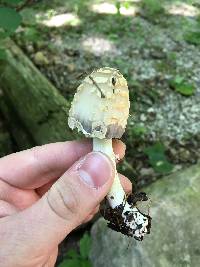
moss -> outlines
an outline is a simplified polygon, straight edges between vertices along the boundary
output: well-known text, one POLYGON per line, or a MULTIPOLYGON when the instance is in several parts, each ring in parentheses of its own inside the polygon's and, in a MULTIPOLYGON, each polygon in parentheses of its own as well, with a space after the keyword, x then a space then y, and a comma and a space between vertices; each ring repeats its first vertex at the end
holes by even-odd
POLYGON ((6 100, 7 98, 17 116, 28 133, 33 138, 34 142, 38 145, 51 142, 69 140, 73 139, 74 135, 71 130, 67 126, 67 115, 70 105, 59 93, 53 86, 34 66, 18 47, 14 45, 15 44, 9 41, 5 44, 8 49, 6 60, 0 65, 2 74, 0 80, 0 81, 6 100))

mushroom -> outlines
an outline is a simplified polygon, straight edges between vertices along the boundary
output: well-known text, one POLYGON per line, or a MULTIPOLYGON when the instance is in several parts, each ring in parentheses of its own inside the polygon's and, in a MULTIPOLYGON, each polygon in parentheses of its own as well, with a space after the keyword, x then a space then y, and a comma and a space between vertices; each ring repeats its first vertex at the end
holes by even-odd
POLYGON ((129 113, 129 107, 130 107, 128 86, 126 80, 118 70, 112 68, 104 67, 92 72, 92 73, 85 78, 78 88, 71 105, 69 113, 68 124, 71 129, 77 128, 80 131, 87 137, 93 138, 93 151, 98 151, 106 154, 112 161, 115 167, 115 177, 111 188, 107 196, 107 199, 109 206, 103 213, 104 218, 109 221, 108 226, 113 229, 126 235, 131 236, 138 240, 142 240, 144 235, 150 233, 151 217, 140 212, 132 198, 133 197, 127 197, 121 185, 116 168, 116 157, 113 151, 112 144, 112 138, 121 138, 125 130, 129 113))

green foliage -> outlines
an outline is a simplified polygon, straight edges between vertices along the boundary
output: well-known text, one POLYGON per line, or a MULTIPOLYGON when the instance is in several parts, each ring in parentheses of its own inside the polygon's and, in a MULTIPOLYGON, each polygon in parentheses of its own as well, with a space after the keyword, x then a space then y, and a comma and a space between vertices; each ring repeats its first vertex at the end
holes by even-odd
POLYGON ((120 15, 121 2, 117 1, 116 0, 115 7, 116 5, 118 15, 120 15))
POLYGON ((96 25, 95 32, 96 30, 101 33, 106 34, 109 39, 114 40, 121 37, 126 36, 132 36, 133 34, 131 30, 130 31, 132 24, 132 19, 129 17, 125 17, 120 15, 113 17, 109 16, 105 19, 99 19, 96 23, 96 25))
POLYGON ((80 255, 83 259, 87 259, 90 251, 91 245, 91 239, 89 235, 87 234, 86 233, 80 241, 80 255))
POLYGON ((91 247, 91 239, 90 237, 86 232, 80 241, 79 246, 80 253, 78 253, 74 250, 69 250, 66 256, 67 258, 58 266, 61 267, 92 267, 91 263, 89 259, 89 254, 91 247))
POLYGON ((147 16, 150 17, 152 17, 154 20, 154 16, 158 16, 164 13, 165 11, 162 5, 162 0, 144 0, 141 2, 142 8, 147 16))
POLYGON ((190 44, 196 45, 200 45, 200 31, 198 30, 189 32, 186 34, 184 36, 185 41, 189 43, 190 44))
POLYGON ((41 39, 41 35, 40 33, 36 28, 32 27, 27 27, 24 32, 23 35, 24 39, 28 41, 34 42, 42 40, 41 39))
POLYGON ((125 1, 121 3, 121 5, 128 9, 129 8, 131 7, 131 2, 129 1, 125 1))
POLYGON ((21 3, 23 1, 21 0, 4 0, 1 2, 12 5, 17 5, 21 3))
POLYGON ((5 50, 0 48, 0 60, 4 60, 6 58, 6 54, 5 50))
POLYGON ((167 54, 167 58, 170 63, 174 63, 175 65, 177 57, 177 56, 176 52, 171 52, 167 54))
MULTIPOLYGON (((13 34, 21 23, 22 19, 21 15, 14 9, 15 8, 5 6, 7 7, 2 6, 1 8, 0 6, 0 41, 13 34)), ((10 6, 20 4, 18 3, 23 2, 20 0, 4 0, 3 3, 10 6)), ((0 46, 0 60, 4 60, 6 57, 6 53, 2 46, 1 48, 0 46)))
POLYGON ((195 88, 192 84, 187 83, 183 83, 181 84, 176 86, 176 91, 183 95, 188 96, 189 96, 193 94, 194 94, 195 88))
POLYGON ((195 87, 191 84, 187 82, 186 83, 184 77, 178 76, 176 76, 175 79, 170 81, 170 85, 172 89, 173 89, 179 93, 185 96, 189 96, 194 94, 195 90, 195 87))
POLYGON ((68 260, 64 260, 59 266, 60 267, 92 267, 91 263, 87 260, 73 259, 66 259, 68 260))
MULTIPOLYGON (((24 25, 32 27, 36 26, 37 22, 36 24, 36 15, 38 11, 32 8, 28 8, 24 9, 21 13, 23 20, 24 25)), ((38 20, 39 22, 39 19, 38 20)))
POLYGON ((199 44, 200 46, 200 16, 197 16, 197 18, 195 20, 196 23, 192 23, 192 24, 188 21, 186 21, 185 30, 185 34, 183 36, 184 39, 187 43, 198 46, 199 44))
POLYGON ((165 149, 164 145, 158 142, 153 145, 148 147, 144 149, 144 153, 148 156, 149 160, 149 162, 153 168, 157 173, 164 174, 168 173, 173 170, 173 165, 170 163, 166 157, 165 153, 165 149))
POLYGON ((10 34, 14 32, 17 29, 21 22, 21 17, 14 9, 6 7, 1 7, 0 10, 0 29, 1 27, 4 31, 9 33, 10 34))
POLYGON ((135 125, 132 129, 132 134, 136 137, 140 137, 145 135, 145 133, 146 135, 148 131, 146 127, 138 124, 139 125, 135 125))

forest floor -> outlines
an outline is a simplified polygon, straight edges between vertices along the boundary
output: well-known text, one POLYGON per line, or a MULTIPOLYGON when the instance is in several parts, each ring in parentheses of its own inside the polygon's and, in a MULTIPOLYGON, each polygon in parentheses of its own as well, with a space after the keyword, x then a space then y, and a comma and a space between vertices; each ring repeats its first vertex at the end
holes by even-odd
POLYGON ((72 99, 74 93, 82 78, 95 69, 106 66, 117 68, 126 78, 129 85, 131 105, 131 112, 124 140, 127 146, 126 158, 119 169, 132 179, 136 187, 145 186, 164 175, 195 163, 199 160, 200 151, 200 5, 198 0, 179 1, 148 0, 123 1, 120 6, 114 1, 89 0, 85 1, 77 0, 70 0, 66 1, 58 0, 48 1, 44 0, 33 6, 22 11, 23 23, 14 36, 16 42, 41 71, 59 90, 68 99, 72 99))
POLYGON ((193 164, 198 160, 200 149, 200 59, 200 5, 195 1, 155 1, 126 1, 121 6, 120 15, 113 1, 104 2, 96 0, 84 1, 77 0, 63 1, 42 1, 36 5, 23 11, 23 24, 14 37, 19 45, 38 67, 52 82, 67 99, 71 99, 82 78, 93 70, 103 66, 109 66, 119 69, 126 77, 129 85, 131 105, 131 113, 125 137, 127 148, 127 154, 122 169, 129 177, 133 177, 139 187, 147 184, 161 175, 179 169, 183 166, 193 164))

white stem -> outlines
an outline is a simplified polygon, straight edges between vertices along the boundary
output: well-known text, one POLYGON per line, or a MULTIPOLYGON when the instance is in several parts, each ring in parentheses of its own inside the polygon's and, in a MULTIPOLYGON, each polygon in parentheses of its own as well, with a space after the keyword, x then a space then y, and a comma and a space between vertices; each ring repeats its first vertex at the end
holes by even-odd
POLYGON ((107 155, 113 162, 115 169, 115 176, 113 184, 107 196, 108 201, 112 209, 120 207, 124 207, 123 208, 121 215, 123 222, 121 226, 115 224, 115 227, 121 227, 122 234, 125 228, 126 230, 126 235, 130 236, 134 236, 137 240, 142 240, 144 235, 149 232, 150 219, 151 218, 143 214, 135 207, 129 204, 126 200, 126 195, 121 185, 116 168, 116 157, 113 151, 112 144, 112 139, 105 139, 93 138, 93 151, 97 151, 102 152, 107 155))
POLYGON ((126 196, 119 179, 118 174, 116 168, 116 157, 113 151, 112 143, 112 139, 105 139, 93 138, 93 151, 96 151, 101 152, 105 154, 112 160, 115 170, 115 176, 112 187, 111 188, 107 196, 107 198, 111 207, 114 209, 117 205, 118 206, 124 202, 126 196))

